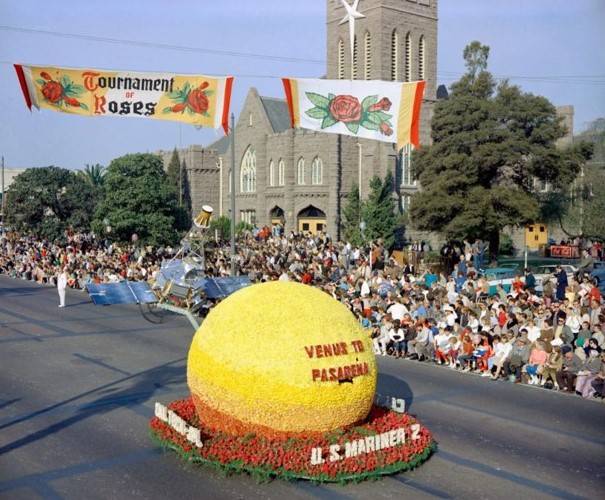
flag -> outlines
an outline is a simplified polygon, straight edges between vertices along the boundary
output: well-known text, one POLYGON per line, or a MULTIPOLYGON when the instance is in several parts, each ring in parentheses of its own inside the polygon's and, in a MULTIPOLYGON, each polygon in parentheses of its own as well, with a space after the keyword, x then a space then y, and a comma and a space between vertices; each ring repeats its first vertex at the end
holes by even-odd
POLYGON ((420 112, 424 91, 425 81, 409 82, 389 82, 377 80, 344 80, 300 79, 282 78, 290 112, 292 127, 297 127, 326 132, 343 134, 397 144, 398 150, 408 144, 419 147, 419 132, 420 112))
POLYGON ((107 116, 134 117, 176 121, 202 127, 223 128, 228 134, 228 120, 233 77, 215 77, 200 75, 180 75, 168 73, 145 73, 125 71, 16 65, 15 69, 28 108, 33 107, 86 116, 107 116))

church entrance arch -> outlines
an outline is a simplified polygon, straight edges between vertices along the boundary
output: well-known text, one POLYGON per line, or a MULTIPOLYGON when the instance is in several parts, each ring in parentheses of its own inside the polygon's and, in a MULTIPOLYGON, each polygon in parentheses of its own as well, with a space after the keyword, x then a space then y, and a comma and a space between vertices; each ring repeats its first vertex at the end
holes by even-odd
POLYGON ((281 207, 277 206, 275 206, 271 209, 270 213, 271 225, 274 226, 284 226, 285 222, 285 215, 284 211, 281 207))
POLYGON ((326 213, 313 205, 309 205, 298 213, 297 221, 298 231, 301 232, 308 232, 312 234, 316 234, 326 230, 326 213))

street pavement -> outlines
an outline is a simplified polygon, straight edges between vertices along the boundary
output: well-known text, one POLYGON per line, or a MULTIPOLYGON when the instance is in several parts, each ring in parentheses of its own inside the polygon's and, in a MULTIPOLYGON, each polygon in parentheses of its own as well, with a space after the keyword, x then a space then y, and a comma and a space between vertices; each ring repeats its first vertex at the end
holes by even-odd
POLYGON ((156 400, 165 403, 186 396, 186 357, 193 332, 187 320, 171 315, 159 326, 143 320, 136 306, 95 307, 84 293, 68 291, 68 307, 59 310, 57 290, 0 276, 0 499, 91 499, 288 498, 379 498, 605 498, 605 404, 540 389, 489 380, 429 364, 379 357, 379 393, 405 397, 408 410, 430 428, 439 444, 439 451, 417 470, 375 481, 343 486, 278 481, 262 484, 245 475, 226 477, 211 469, 184 463, 175 454, 162 452, 149 440, 148 425, 156 400))

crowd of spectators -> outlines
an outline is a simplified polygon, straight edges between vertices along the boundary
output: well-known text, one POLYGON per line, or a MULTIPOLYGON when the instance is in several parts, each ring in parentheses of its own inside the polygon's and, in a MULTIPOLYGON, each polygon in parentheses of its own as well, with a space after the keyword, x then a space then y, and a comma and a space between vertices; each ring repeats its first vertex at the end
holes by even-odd
MULTIPOLYGON (((516 279, 508 293, 499 285, 495 294, 489 294, 489 284, 479 271, 486 247, 481 241, 447 249, 441 273, 426 269, 418 255, 420 247, 411 248, 403 262, 396 260, 379 241, 364 249, 332 240, 326 235, 283 234, 266 229, 243 235, 239 240, 236 264, 239 273, 248 275, 253 282, 280 280, 296 281, 318 287, 347 306, 372 338, 376 354, 436 363, 460 371, 477 373, 492 380, 502 379, 517 383, 525 383, 578 394, 586 398, 603 397, 605 393, 605 309, 599 288, 585 275, 580 281, 560 270, 553 277, 553 286, 544 286, 543 293, 537 294, 532 273, 516 279)), ((82 288, 89 282, 110 282, 124 279, 153 280, 159 271, 161 260, 175 255, 172 248, 119 247, 106 242, 98 242, 90 235, 70 235, 65 246, 29 238, 1 238, 0 273, 51 284, 61 269, 67 267, 70 287, 82 288)), ((207 245, 206 270, 209 275, 229 276, 231 266, 229 246, 207 245)))
POLYGON ((6 233, 0 239, 0 273, 15 278, 34 281, 40 284, 56 285, 58 276, 65 268, 68 278, 68 288, 83 290, 88 283, 106 283, 117 282, 124 279, 135 280, 148 280, 154 278, 159 270, 162 260, 172 256, 175 251, 171 248, 158 248, 115 245, 106 240, 97 240, 92 234, 80 233, 65 235, 65 242, 61 244, 29 236, 21 236, 15 233, 6 233))

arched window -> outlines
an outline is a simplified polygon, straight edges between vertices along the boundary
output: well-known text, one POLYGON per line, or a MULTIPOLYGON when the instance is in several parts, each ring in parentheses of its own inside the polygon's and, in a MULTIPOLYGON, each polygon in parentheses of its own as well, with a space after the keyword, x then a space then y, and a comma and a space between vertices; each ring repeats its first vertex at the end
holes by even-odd
POLYGON ((411 145, 408 144, 402 148, 401 163, 401 185, 406 187, 413 186, 417 186, 417 181, 413 177, 411 158, 413 149, 411 145))
POLYGON ((411 34, 409 31, 406 36, 405 43, 405 52, 404 75, 404 81, 408 82, 411 81, 412 55, 412 47, 411 34))
POLYGON ((371 45, 371 36, 369 32, 370 31, 366 31, 364 39, 364 57, 365 55, 364 64, 364 79, 367 80, 371 79, 371 66, 372 62, 371 45))
POLYGON ((344 43, 342 39, 339 39, 338 43, 337 66, 338 79, 344 79, 345 75, 344 60, 344 43))
POLYGON ((353 67, 352 79, 358 79, 358 74, 359 74, 358 70, 359 64, 359 57, 358 52, 359 54, 357 36, 354 36, 353 53, 353 59, 352 63, 353 67))
POLYGON ((419 38, 418 57, 418 76, 419 80, 425 80, 425 40, 423 35, 419 38))
POLYGON ((396 30, 393 30, 391 38, 391 80, 396 81, 398 78, 398 69, 399 53, 399 49, 398 34, 396 30))
POLYGON ((280 186, 284 186, 285 184, 285 164, 284 162, 281 158, 278 163, 278 185, 280 186))
POLYGON ((312 166, 312 185, 319 185, 323 183, 323 164, 320 158, 316 157, 313 161, 312 166))
POLYGON ((300 185, 304 185, 305 183, 305 169, 304 160, 305 159, 301 158, 298 160, 297 167, 297 184, 300 185))
POLYGON ((250 146, 244 155, 240 168, 240 189, 242 193, 251 193, 256 191, 256 157, 255 152, 250 146))
POLYGON ((275 186, 275 166, 273 160, 270 160, 269 167, 269 185, 271 186, 275 186))

